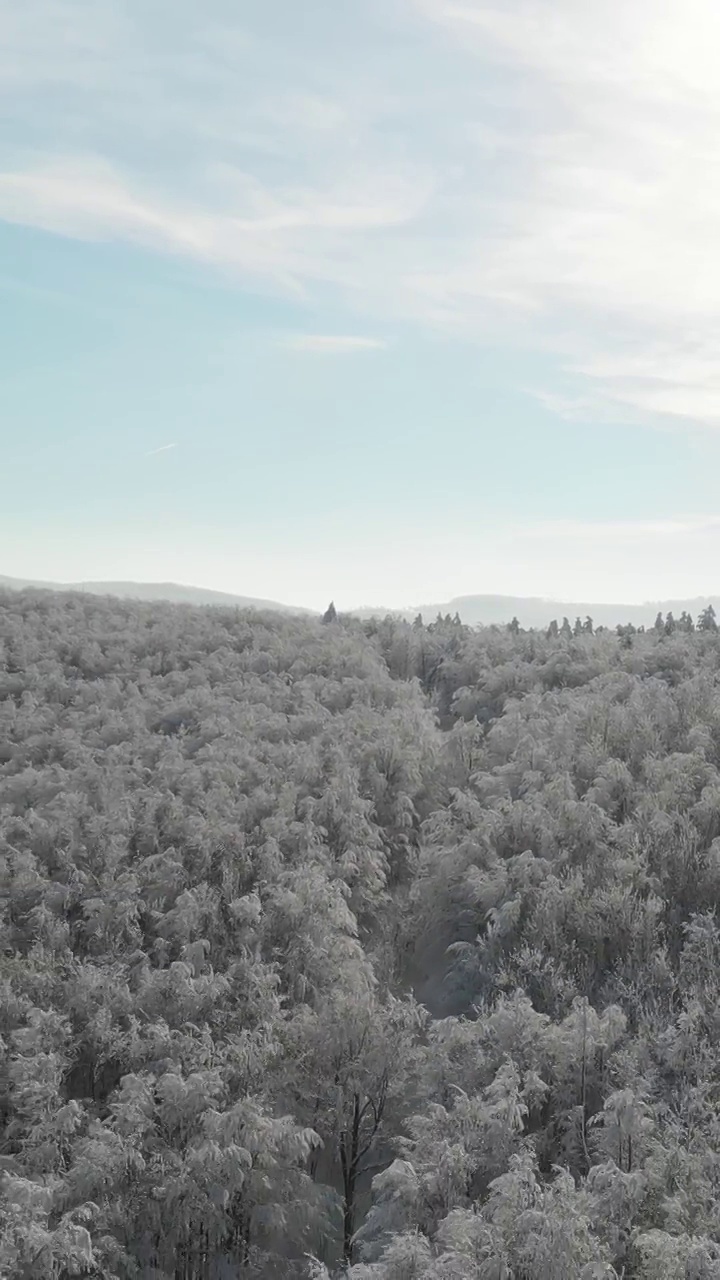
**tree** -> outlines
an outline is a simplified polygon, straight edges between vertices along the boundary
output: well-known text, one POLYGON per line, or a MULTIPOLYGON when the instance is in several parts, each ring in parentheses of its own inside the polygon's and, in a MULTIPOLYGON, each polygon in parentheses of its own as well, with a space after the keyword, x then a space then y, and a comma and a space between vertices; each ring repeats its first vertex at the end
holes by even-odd
POLYGON ((711 602, 699 615, 697 623, 697 630, 705 632, 714 632, 718 630, 718 625, 716 619, 716 613, 711 602))
MULTIPOLYGON (((0 589, 0 1130, 0 1273, 34 1280, 143 1275, 211 1280, 223 1273, 300 1280, 311 1252, 355 1280, 547 1280, 720 1275, 720 1018, 716 991, 720 961, 720 715, 717 644, 679 618, 675 634, 628 625, 572 641, 569 621, 547 630, 466 627, 447 616, 429 628, 392 617, 320 627, 314 619, 0 589)), ((709 609, 700 631, 718 627, 709 609)))
POLYGON ((372 994, 349 1003, 347 995, 331 993, 315 1013, 301 1011, 288 1032, 295 1046, 289 1064, 289 1083, 299 1108, 322 1137, 329 1162, 325 1170, 325 1177, 339 1176, 342 1211, 342 1256, 346 1263, 351 1263, 358 1221, 358 1199, 367 1170, 377 1156, 385 1134, 398 1124, 398 1110, 412 1089, 420 1035, 426 1019, 423 1010, 412 1001, 401 1001, 388 997, 383 1000, 372 994), (290 1063, 300 1061, 302 1070, 296 1073, 290 1063))
POLYGON ((324 624, 329 624, 337 621, 337 613, 333 600, 331 602, 323 616, 322 620, 324 624))

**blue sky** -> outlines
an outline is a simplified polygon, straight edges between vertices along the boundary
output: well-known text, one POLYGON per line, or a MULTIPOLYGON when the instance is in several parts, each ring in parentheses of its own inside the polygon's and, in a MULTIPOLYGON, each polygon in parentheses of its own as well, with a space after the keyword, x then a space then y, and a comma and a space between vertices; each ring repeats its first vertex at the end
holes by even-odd
POLYGON ((720 591, 720 365, 717 354, 720 325, 720 98, 716 70, 720 15, 711 0, 658 4, 656 0, 497 0, 367 0, 353 5, 327 0, 39 0, 0 0, 0 363, 5 490, 0 519, 4 573, 53 579, 170 579, 309 605, 411 604, 485 591, 625 601, 720 591))

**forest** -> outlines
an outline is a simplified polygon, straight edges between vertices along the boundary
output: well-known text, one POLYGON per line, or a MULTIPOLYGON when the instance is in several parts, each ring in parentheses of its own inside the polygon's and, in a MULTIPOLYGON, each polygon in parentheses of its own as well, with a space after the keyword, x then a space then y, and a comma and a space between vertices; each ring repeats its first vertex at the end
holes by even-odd
POLYGON ((720 634, 711 608, 699 620, 660 618, 649 631, 559 620, 544 632, 510 626, 466 627, 458 620, 314 618, 28 590, 0 593, 0 1275, 6 1280, 228 1280, 254 1277, 323 1280, 720 1280, 720 634))

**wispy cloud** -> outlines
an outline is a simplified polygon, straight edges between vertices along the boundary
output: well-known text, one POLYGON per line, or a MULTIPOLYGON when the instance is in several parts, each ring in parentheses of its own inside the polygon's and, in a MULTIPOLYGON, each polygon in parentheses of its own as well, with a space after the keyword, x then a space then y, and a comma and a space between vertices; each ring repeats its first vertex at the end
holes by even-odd
POLYGON ((109 163, 96 160, 90 162, 69 158, 24 170, 0 173, 0 215, 5 221, 32 226, 81 239, 104 239, 116 237, 151 245, 166 244, 195 253, 207 252, 211 239, 209 218, 187 215, 133 192, 109 163))
POLYGON ((412 220, 421 207, 426 193, 424 186, 397 175, 381 174, 340 181, 324 189, 302 187, 272 190, 244 172, 223 170, 220 177, 204 181, 204 200, 158 194, 149 183, 126 177, 118 168, 95 156, 48 162, 13 171, 0 172, 0 219, 86 240, 126 240, 148 248, 191 256, 290 289, 302 288, 306 282, 336 281, 355 272, 347 269, 348 244, 357 238, 360 261, 364 235, 399 227, 412 220))
MULTIPOLYGON (((476 340, 510 341, 546 351, 567 371, 569 390, 539 388, 547 406, 570 417, 614 417, 720 427, 720 380, 715 359, 720 333, 720 165, 717 157, 720 93, 716 67, 720 14, 715 0, 659 5, 656 0, 608 0, 603 6, 558 0, 412 0, 388 23, 386 0, 375 0, 316 30, 288 10, 288 35, 280 42, 251 5, 240 27, 221 0, 209 0, 200 25, 188 0, 179 0, 171 29, 141 0, 27 0, 4 21, 0 69, 7 93, 4 115, 16 127, 0 182, 0 218, 77 238, 126 240, 152 251, 188 256, 268 287, 333 297, 363 326, 395 319, 476 340), (32 149, 17 150, 17 137, 34 139, 32 149)), ((301 348, 340 352, 337 344, 301 348)))
POLYGON ((419 9, 485 64, 492 63, 523 77, 526 111, 510 142, 524 141, 526 152, 518 191, 506 202, 502 228, 474 245, 468 244, 463 273, 431 272, 425 285, 468 317, 481 297, 504 297, 520 316, 542 315, 553 326, 556 349, 570 356, 570 371, 586 379, 592 398, 644 413, 720 425, 720 380, 714 355, 720 330, 720 245, 716 231, 720 209, 720 167, 717 160, 720 89, 712 64, 720 35, 720 13, 711 0, 692 0, 688 7, 655 5, 651 0, 612 0, 604 6, 577 5, 570 0, 519 0, 500 6, 477 0, 418 0, 419 9))
POLYGON ((349 335, 299 334, 284 340, 283 345, 294 350, 317 354, 346 354, 365 351, 383 349, 388 345, 384 340, 372 337, 349 335))
POLYGON ((634 542, 667 538, 692 537, 711 533, 720 528, 720 515, 706 515, 688 516, 680 515, 673 518, 657 520, 595 521, 560 520, 537 522, 530 526, 516 525, 518 531, 530 531, 534 537, 550 537, 563 536, 569 539, 582 539, 604 543, 610 539, 617 541, 630 540, 634 542))
POLYGON ((178 447, 177 442, 164 445, 150 450, 145 453, 146 457, 154 456, 174 449, 178 447))

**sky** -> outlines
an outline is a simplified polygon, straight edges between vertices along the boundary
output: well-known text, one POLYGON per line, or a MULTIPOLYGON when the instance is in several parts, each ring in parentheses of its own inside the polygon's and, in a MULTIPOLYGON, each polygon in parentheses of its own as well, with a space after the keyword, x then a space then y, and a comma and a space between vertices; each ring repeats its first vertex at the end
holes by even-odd
POLYGON ((53 580, 170 580, 313 607, 404 606, 487 592, 615 602, 720 593, 720 79, 720 6, 708 0, 391 0, 22 0, 0 0, 0 437, 3 478, 0 573, 53 580))

